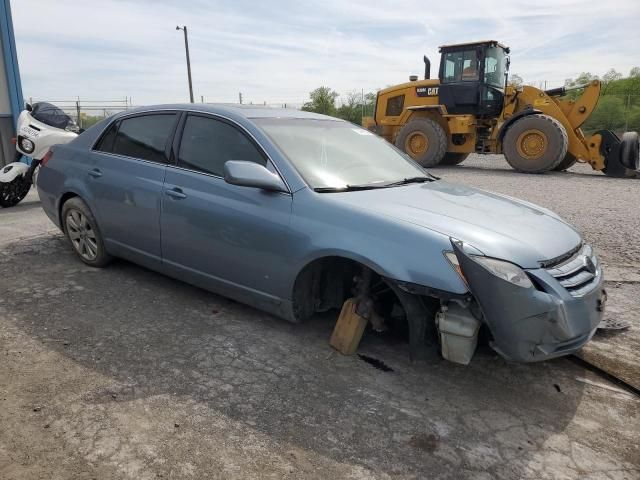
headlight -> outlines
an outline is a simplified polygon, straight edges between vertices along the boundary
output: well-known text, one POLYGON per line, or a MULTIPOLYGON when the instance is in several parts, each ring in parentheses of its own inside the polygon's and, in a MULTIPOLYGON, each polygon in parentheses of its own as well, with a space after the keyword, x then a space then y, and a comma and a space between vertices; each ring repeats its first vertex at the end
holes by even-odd
POLYGON ((519 267, 511 263, 504 261, 486 257, 474 257, 474 260, 482 265, 495 275, 509 282, 524 288, 534 287, 531 281, 524 271, 519 267))
MULTIPOLYGON (((472 258, 488 270, 494 275, 518 286, 525 288, 533 287, 531 280, 521 268, 509 262, 487 257, 475 255, 471 255, 472 258)), ((448 251, 443 253, 463 280, 467 283, 463 273, 460 267, 458 259, 454 252, 448 251)))
POLYGON ((30 140, 27 138, 22 137, 19 142, 20 146, 20 147, 24 152, 28 153, 32 153, 35 147, 34 143, 30 140))

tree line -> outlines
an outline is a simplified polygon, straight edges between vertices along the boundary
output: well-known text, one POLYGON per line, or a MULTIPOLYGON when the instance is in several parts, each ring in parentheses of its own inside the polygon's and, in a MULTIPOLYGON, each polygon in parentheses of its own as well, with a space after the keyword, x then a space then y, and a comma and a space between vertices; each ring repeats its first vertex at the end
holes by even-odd
MULTIPOLYGON (((608 129, 618 132, 627 131, 640 131, 640 67, 633 67, 627 77, 612 68, 600 77, 589 72, 583 72, 575 78, 565 79, 565 86, 570 88, 586 84, 595 79, 599 79, 602 83, 601 95, 597 107, 583 126, 583 130, 590 133, 602 129, 608 129)), ((302 106, 302 110, 336 117, 361 125, 363 116, 372 116, 375 108, 376 93, 372 92, 365 93, 354 91, 348 92, 338 106, 339 93, 326 86, 321 86, 309 93, 309 101, 302 106)), ((517 74, 511 74, 509 78, 510 83, 517 86, 524 84, 524 80, 517 74)), ((581 89, 567 91, 567 97, 574 99, 581 95, 581 89)))
POLYGON ((365 93, 354 91, 348 92, 338 107, 336 103, 340 95, 329 87, 321 86, 309 93, 310 100, 302 105, 302 110, 317 113, 328 115, 346 120, 355 124, 361 125, 363 116, 372 116, 375 106, 376 94, 372 92, 365 93))

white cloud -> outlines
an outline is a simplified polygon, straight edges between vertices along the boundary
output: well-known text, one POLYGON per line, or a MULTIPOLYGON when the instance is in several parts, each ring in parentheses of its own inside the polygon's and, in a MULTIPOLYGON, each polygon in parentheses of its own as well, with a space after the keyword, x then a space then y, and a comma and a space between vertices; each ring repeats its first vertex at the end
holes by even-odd
POLYGON ((584 1, 538 0, 534 8, 526 1, 468 1, 428 2, 417 0, 385 2, 326 0, 322 2, 282 1, 264 2, 240 0, 215 1, 132 1, 13 0, 12 5, 25 96, 52 99, 115 99, 131 96, 136 104, 181 101, 188 99, 182 32, 175 31, 176 24, 188 24, 195 94, 209 101, 235 102, 240 90, 247 101, 275 103, 302 103, 311 89, 324 84, 342 93, 352 90, 369 90, 404 81, 410 73, 422 73, 421 55, 427 52, 435 66, 438 62, 437 46, 445 43, 494 38, 512 47, 512 70, 529 80, 548 80, 552 86, 584 70, 600 74, 612 67, 626 74, 633 65, 640 65, 640 34, 636 25, 640 15, 640 1, 611 0, 602 5, 584 1))

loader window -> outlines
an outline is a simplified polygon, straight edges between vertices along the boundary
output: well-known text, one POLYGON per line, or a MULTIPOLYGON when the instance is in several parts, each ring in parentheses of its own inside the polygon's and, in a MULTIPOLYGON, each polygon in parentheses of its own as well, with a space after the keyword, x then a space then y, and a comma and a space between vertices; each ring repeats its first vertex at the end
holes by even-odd
POLYGON ((396 116, 401 115, 403 110, 404 104, 405 94, 393 97, 392 97, 387 100, 386 112, 386 116, 396 116))
POLYGON ((486 50, 484 79, 485 83, 499 87, 503 86, 505 81, 506 61, 506 56, 504 50, 501 48, 495 47, 491 47, 486 50))
POLYGON ((464 81, 475 81, 479 80, 479 67, 476 49, 471 50, 451 52, 444 54, 444 62, 443 83, 448 83, 464 81))

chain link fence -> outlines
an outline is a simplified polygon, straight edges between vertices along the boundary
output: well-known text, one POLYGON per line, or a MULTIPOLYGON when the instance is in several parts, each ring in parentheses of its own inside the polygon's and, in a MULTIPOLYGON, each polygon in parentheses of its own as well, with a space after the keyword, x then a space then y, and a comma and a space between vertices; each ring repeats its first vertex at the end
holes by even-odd
POLYGON ((33 104, 42 101, 50 103, 60 108, 72 118, 73 118, 80 127, 86 129, 105 118, 120 112, 134 108, 129 97, 126 97, 120 100, 84 100, 77 98, 74 100, 54 100, 29 98, 29 103, 33 104))

